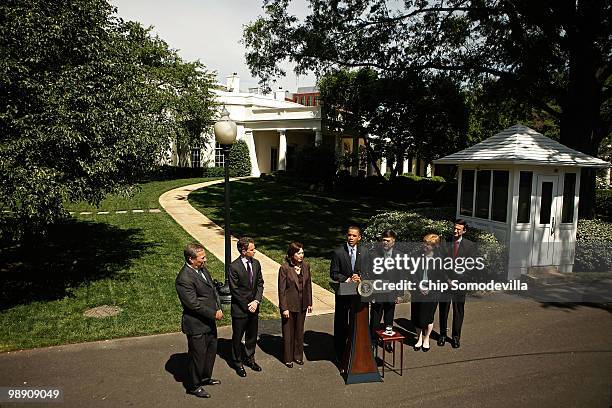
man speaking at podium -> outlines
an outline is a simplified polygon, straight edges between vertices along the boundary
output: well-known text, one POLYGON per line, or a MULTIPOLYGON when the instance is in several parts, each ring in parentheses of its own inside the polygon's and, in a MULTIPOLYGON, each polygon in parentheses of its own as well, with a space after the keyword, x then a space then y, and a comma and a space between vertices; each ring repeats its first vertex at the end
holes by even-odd
MULTIPOLYGON (((367 249, 358 244, 361 239, 361 228, 357 226, 352 225, 347 228, 347 236, 345 244, 335 250, 332 255, 330 269, 330 277, 333 281, 340 282, 361 281, 362 272, 366 272, 368 263, 367 249)), ((349 317, 351 302, 351 296, 340 296, 336 294, 335 299, 334 330, 334 348, 338 362, 342 362, 342 356, 345 349, 348 337, 349 325, 349 317)))

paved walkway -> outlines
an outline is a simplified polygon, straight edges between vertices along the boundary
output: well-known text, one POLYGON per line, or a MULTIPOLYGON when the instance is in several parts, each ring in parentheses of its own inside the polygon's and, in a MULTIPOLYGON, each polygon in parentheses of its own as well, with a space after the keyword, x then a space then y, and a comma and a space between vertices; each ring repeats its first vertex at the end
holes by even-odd
POLYGON ((409 304, 401 304, 396 311, 396 325, 406 328, 407 342, 404 352, 404 376, 386 372, 384 382, 346 386, 330 358, 333 353, 332 314, 306 318, 305 365, 288 369, 279 361, 282 347, 280 320, 260 321, 259 336, 256 358, 264 371, 256 373, 247 368, 247 378, 239 378, 228 365, 231 351, 231 326, 220 327, 218 353, 213 376, 222 380, 220 385, 205 387, 213 397, 204 401, 186 394, 181 382, 186 378, 186 340, 184 334, 178 333, 60 346, 0 354, 0 386, 63 388, 63 403, 49 404, 0 403, 2 407, 46 406, 103 408, 108 407, 242 407, 255 408, 286 407, 297 408, 426 407, 430 408, 517 407, 526 408, 609 407, 612 402, 612 315, 609 310, 568 304, 547 304, 505 295, 498 295, 479 302, 471 297, 466 304, 466 315, 460 349, 433 345, 428 353, 413 351, 414 338, 409 320, 409 304))
MULTIPOLYGON (((174 218, 176 222, 184 228, 190 235, 207 248, 208 252, 212 254, 224 263, 225 256, 224 229, 214 223, 189 204, 188 195, 193 191, 216 184, 223 183, 224 180, 216 180, 180 187, 166 192, 160 196, 159 201, 164 210, 174 218)), ((259 251, 255 256, 261 262, 264 281, 264 296, 278 307, 278 272, 280 264, 259 251)), ((313 282, 313 315, 333 313, 335 303, 333 294, 313 282)), ((237 238, 232 236, 231 240, 232 260, 238 257, 236 246, 237 238)))

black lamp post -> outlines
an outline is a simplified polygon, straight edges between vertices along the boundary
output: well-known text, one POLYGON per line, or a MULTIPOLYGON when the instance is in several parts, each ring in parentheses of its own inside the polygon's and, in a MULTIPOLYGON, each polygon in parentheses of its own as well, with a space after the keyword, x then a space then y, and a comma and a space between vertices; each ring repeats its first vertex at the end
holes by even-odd
POLYGON ((229 118, 229 113, 225 107, 221 113, 221 118, 215 123, 214 127, 215 139, 222 146, 224 157, 224 169, 225 211, 225 261, 225 280, 223 286, 217 287, 222 303, 231 303, 231 297, 228 279, 231 260, 230 215, 230 198, 229 175, 229 152, 232 145, 236 141, 237 130, 236 123, 229 118))

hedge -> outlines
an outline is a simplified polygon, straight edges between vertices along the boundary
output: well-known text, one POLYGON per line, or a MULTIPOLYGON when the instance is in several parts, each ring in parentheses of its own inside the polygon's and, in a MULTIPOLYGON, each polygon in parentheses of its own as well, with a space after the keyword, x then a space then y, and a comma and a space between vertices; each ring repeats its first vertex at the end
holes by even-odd
POLYGON ((612 189, 597 189, 596 192, 596 197, 595 202, 594 211, 597 217, 608 220, 612 220, 612 189))
POLYGON ((579 272, 601 272, 612 271, 612 222, 608 222, 601 220, 579 220, 578 224, 576 240, 576 249, 574 271, 579 272))
POLYGON ((363 178, 352 177, 345 173, 340 173, 335 184, 337 190, 344 191, 348 193, 359 191, 361 195, 366 195, 387 198, 391 200, 398 200, 412 202, 419 202, 424 201, 431 202, 437 206, 444 206, 456 204, 457 186, 456 182, 446 182, 442 177, 430 178, 423 178, 416 176, 402 176, 389 180, 380 177, 374 176, 363 178))

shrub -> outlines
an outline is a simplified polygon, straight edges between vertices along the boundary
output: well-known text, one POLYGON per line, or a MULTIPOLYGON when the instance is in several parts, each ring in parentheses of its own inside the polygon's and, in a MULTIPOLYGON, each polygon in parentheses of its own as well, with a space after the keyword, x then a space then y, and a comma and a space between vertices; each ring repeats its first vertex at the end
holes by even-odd
POLYGON ((300 179, 312 182, 330 182, 335 176, 337 165, 337 159, 334 151, 322 146, 305 146, 296 152, 296 176, 300 179))
POLYGON ((237 140, 232 146, 229 153, 230 166, 230 175, 234 177, 251 176, 251 163, 248 146, 245 140, 237 140))
POLYGON ((612 271, 612 222, 608 222, 600 220, 579 220, 577 229, 575 262, 574 267, 575 271, 599 272, 612 271))
POLYGON ((596 192, 596 196, 594 210, 595 214, 599 217, 606 220, 612 220, 612 189, 597 189, 596 192))
POLYGON ((204 171, 205 177, 224 177, 224 168, 222 167, 207 167, 209 168, 204 168, 204 171))

